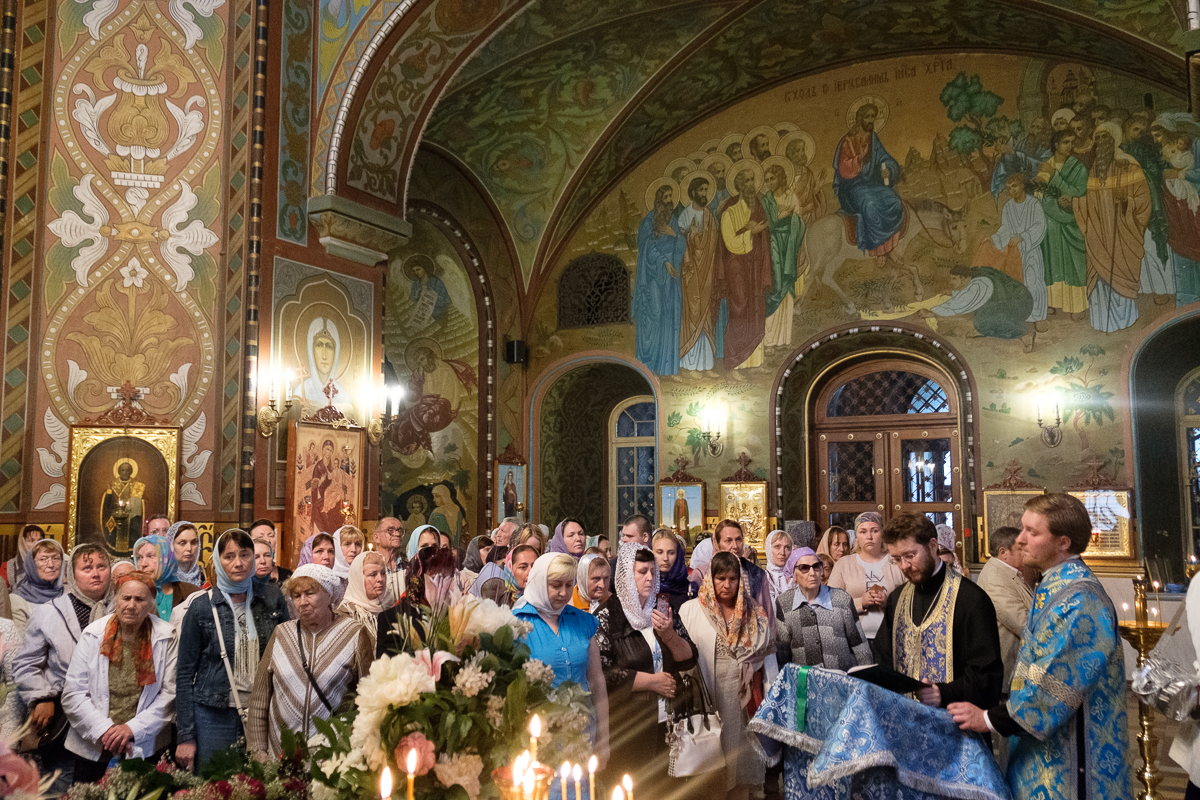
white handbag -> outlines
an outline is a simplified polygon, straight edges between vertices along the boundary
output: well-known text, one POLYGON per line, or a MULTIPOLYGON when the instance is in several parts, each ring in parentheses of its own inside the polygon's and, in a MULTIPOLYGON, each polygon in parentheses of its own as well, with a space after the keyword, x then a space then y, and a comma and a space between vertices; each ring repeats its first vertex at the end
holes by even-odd
POLYGON ((725 760, 720 739, 722 727, 720 717, 712 702, 702 677, 694 674, 683 674, 680 679, 693 697, 693 707, 687 714, 676 717, 668 728, 669 759, 668 774, 672 777, 690 777, 725 768, 725 760))

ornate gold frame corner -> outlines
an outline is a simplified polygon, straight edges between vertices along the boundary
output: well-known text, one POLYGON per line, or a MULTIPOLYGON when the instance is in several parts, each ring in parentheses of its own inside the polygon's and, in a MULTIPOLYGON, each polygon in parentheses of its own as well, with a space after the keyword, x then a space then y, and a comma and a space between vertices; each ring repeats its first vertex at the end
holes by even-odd
POLYGON ((751 482, 724 482, 720 484, 719 519, 735 519, 743 525, 745 544, 761 552, 768 532, 769 519, 768 508, 768 483, 763 481, 751 482))
POLYGON ((77 493, 80 468, 87 455, 100 444, 116 438, 131 437, 149 444, 163 456, 167 465, 168 482, 167 493, 167 513, 173 522, 178 516, 180 441, 181 428, 177 427, 129 427, 80 425, 71 427, 69 437, 66 527, 63 534, 68 552, 75 546, 77 538, 78 497, 77 493))

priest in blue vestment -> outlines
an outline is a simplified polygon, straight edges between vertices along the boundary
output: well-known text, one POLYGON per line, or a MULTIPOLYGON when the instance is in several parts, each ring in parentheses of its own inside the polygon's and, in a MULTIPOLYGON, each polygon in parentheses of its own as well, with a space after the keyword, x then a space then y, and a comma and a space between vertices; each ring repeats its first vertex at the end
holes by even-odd
POLYGON ((980 732, 991 731, 1011 737, 1007 779, 1015 800, 1094 800, 1132 797, 1127 726, 1124 659, 1115 610, 1102 585, 1080 558, 1091 540, 1092 524, 1084 504, 1067 494, 1038 495, 1026 502, 1018 544, 1025 549, 1025 563, 1043 572, 1023 635, 1008 699, 985 710, 969 702, 953 703, 947 708, 961 729, 980 732))
POLYGON ((901 171, 899 163, 886 152, 874 128, 879 111, 874 104, 866 103, 857 108, 854 127, 840 140, 835 152, 833 188, 843 214, 856 218, 856 243, 859 249, 872 256, 886 256, 892 253, 898 241, 904 213, 902 201, 892 186, 900 179, 901 171))

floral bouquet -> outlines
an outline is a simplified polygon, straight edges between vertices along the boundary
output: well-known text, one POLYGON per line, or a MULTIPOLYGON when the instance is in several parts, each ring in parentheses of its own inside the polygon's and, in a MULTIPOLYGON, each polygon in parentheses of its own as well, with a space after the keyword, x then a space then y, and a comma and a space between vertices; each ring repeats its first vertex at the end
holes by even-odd
POLYGON ((492 770, 513 760, 528 744, 528 716, 538 712, 547 722, 546 734, 539 740, 542 762, 586 761, 588 743, 584 732, 589 721, 587 695, 577 684, 565 683, 552 690, 553 669, 530 657, 529 647, 520 640, 531 628, 504 606, 457 591, 452 576, 426 575, 426 605, 411 606, 393 631, 401 651, 378 659, 358 687, 354 708, 348 715, 316 723, 325 740, 314 748, 312 800, 344 800, 378 796, 380 772, 389 766, 402 786, 409 752, 416 751, 414 795, 423 800, 474 800, 497 795, 490 779, 492 770))

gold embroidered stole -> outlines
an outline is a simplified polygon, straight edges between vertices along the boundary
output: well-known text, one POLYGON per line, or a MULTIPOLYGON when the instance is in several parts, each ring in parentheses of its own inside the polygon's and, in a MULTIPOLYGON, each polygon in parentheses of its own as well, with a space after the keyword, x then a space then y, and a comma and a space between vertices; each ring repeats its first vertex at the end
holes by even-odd
POLYGON ((937 596, 920 625, 912 622, 912 607, 916 586, 910 582, 902 589, 893 621, 893 640, 894 668, 910 677, 929 683, 946 683, 954 679, 953 648, 953 619, 958 593, 962 578, 947 566, 942 567, 948 571, 937 596))

